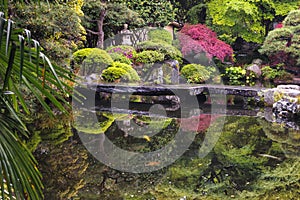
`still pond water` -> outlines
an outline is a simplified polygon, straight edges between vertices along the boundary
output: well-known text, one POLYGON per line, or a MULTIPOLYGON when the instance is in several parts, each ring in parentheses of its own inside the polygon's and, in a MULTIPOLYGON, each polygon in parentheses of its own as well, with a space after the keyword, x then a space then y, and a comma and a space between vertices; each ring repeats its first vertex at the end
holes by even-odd
MULTIPOLYGON (((187 118, 181 116, 161 115, 150 116, 145 112, 133 112, 129 110, 116 113, 105 111, 90 112, 81 110, 82 123, 86 123, 92 115, 96 117, 99 123, 79 126, 70 140, 62 144, 50 148, 45 152, 38 152, 38 159, 45 186, 45 199, 75 199, 120 200, 124 199, 133 200, 180 200, 213 199, 300 199, 300 137, 299 122, 277 123, 268 121, 263 117, 242 115, 236 116, 226 116, 222 114, 197 113, 187 118), (111 145, 143 156, 140 157, 133 156, 123 161, 122 155, 109 146, 111 145), (151 152, 157 152, 170 144, 174 144, 163 150, 170 152, 159 157, 149 156, 151 152), (107 163, 119 161, 113 168, 103 164, 96 159, 97 155, 107 163), (120 164, 125 170, 117 170, 120 164), (184 150, 179 152, 175 149, 180 148, 184 150), (132 171, 139 172, 145 173, 132 173, 132 171), (294 128, 289 128, 291 123, 294 128), (211 150, 209 146, 214 146, 211 150)), ((259 115, 258 111, 253 111, 259 115)))

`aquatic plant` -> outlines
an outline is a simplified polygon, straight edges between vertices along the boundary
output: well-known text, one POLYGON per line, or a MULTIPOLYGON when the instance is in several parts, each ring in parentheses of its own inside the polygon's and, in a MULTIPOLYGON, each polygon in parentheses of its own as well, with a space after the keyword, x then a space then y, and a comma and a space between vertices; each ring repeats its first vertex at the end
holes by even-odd
POLYGON ((88 160, 88 153, 86 149, 75 140, 71 141, 67 141, 61 144, 57 145, 50 145, 45 144, 41 145, 41 149, 47 152, 41 152, 36 155, 40 163, 44 163, 40 167, 41 172, 43 176, 43 182, 45 186, 43 192, 46 199, 71 199, 76 197, 79 190, 85 186, 85 172, 89 165, 88 160))

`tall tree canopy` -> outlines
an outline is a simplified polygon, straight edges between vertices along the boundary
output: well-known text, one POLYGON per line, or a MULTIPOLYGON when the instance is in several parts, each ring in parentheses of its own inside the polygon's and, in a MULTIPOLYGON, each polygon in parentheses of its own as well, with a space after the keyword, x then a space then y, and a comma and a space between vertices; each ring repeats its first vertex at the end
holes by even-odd
POLYGON ((81 24, 79 16, 84 14, 80 11, 81 4, 76 1, 70 1, 67 3, 57 3, 49 4, 44 2, 36 3, 19 3, 11 4, 10 7, 11 15, 18 26, 32 31, 33 38, 40 41, 41 45, 49 56, 51 57, 52 61, 62 64, 62 63, 67 64, 67 60, 72 52, 78 48, 83 46, 83 41, 85 41, 85 30, 81 24))
POLYGON ((208 4, 209 16, 212 20, 212 25, 217 32, 225 38, 231 37, 232 41, 235 41, 236 38, 240 37, 246 41, 251 42, 262 43, 264 39, 270 28, 272 28, 272 23, 275 18, 285 16, 291 10, 295 9, 300 5, 298 0, 285 1, 273 0, 262 0, 258 1, 240 0, 211 0, 208 4))
POLYGON ((128 24, 132 27, 136 27, 139 25, 144 23, 143 21, 136 12, 128 8, 126 4, 116 3, 112 3, 109 1, 102 1, 86 0, 82 8, 84 13, 83 26, 87 29, 88 35, 88 47, 98 47, 103 48, 103 44, 105 37, 103 36, 109 37, 117 33, 123 28, 123 24, 128 24))
POLYGON ((176 1, 164 0, 151 0, 153 1, 145 0, 132 0, 130 1, 118 0, 118 2, 122 2, 131 9, 139 13, 141 18, 145 21, 144 27, 145 26, 164 26, 168 24, 170 22, 175 20, 176 16, 177 9, 174 5, 176 1))

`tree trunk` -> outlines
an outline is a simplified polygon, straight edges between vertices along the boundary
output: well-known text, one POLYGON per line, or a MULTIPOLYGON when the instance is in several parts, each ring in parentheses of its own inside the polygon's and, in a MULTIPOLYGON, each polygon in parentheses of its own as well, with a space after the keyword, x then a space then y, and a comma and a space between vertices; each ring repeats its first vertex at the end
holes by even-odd
POLYGON ((103 29, 104 21, 106 14, 106 10, 104 9, 102 10, 101 10, 99 18, 98 22, 97 20, 98 34, 97 47, 103 49, 104 45, 104 33, 103 29))

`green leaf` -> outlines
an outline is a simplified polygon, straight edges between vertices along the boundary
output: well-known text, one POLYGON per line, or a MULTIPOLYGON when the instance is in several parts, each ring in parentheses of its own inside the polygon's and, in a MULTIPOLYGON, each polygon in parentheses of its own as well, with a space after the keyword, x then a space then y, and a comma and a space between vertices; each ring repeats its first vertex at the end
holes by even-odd
POLYGON ((8 66, 6 71, 3 87, 2 91, 3 89, 3 91, 7 88, 9 79, 10 79, 13 66, 14 58, 16 50, 16 48, 17 48, 15 44, 13 42, 12 47, 10 53, 9 61, 8 62, 8 66))
POLYGON ((6 55, 8 54, 10 39, 11 39, 12 29, 13 21, 9 19, 8 20, 7 32, 6 45, 6 55))

